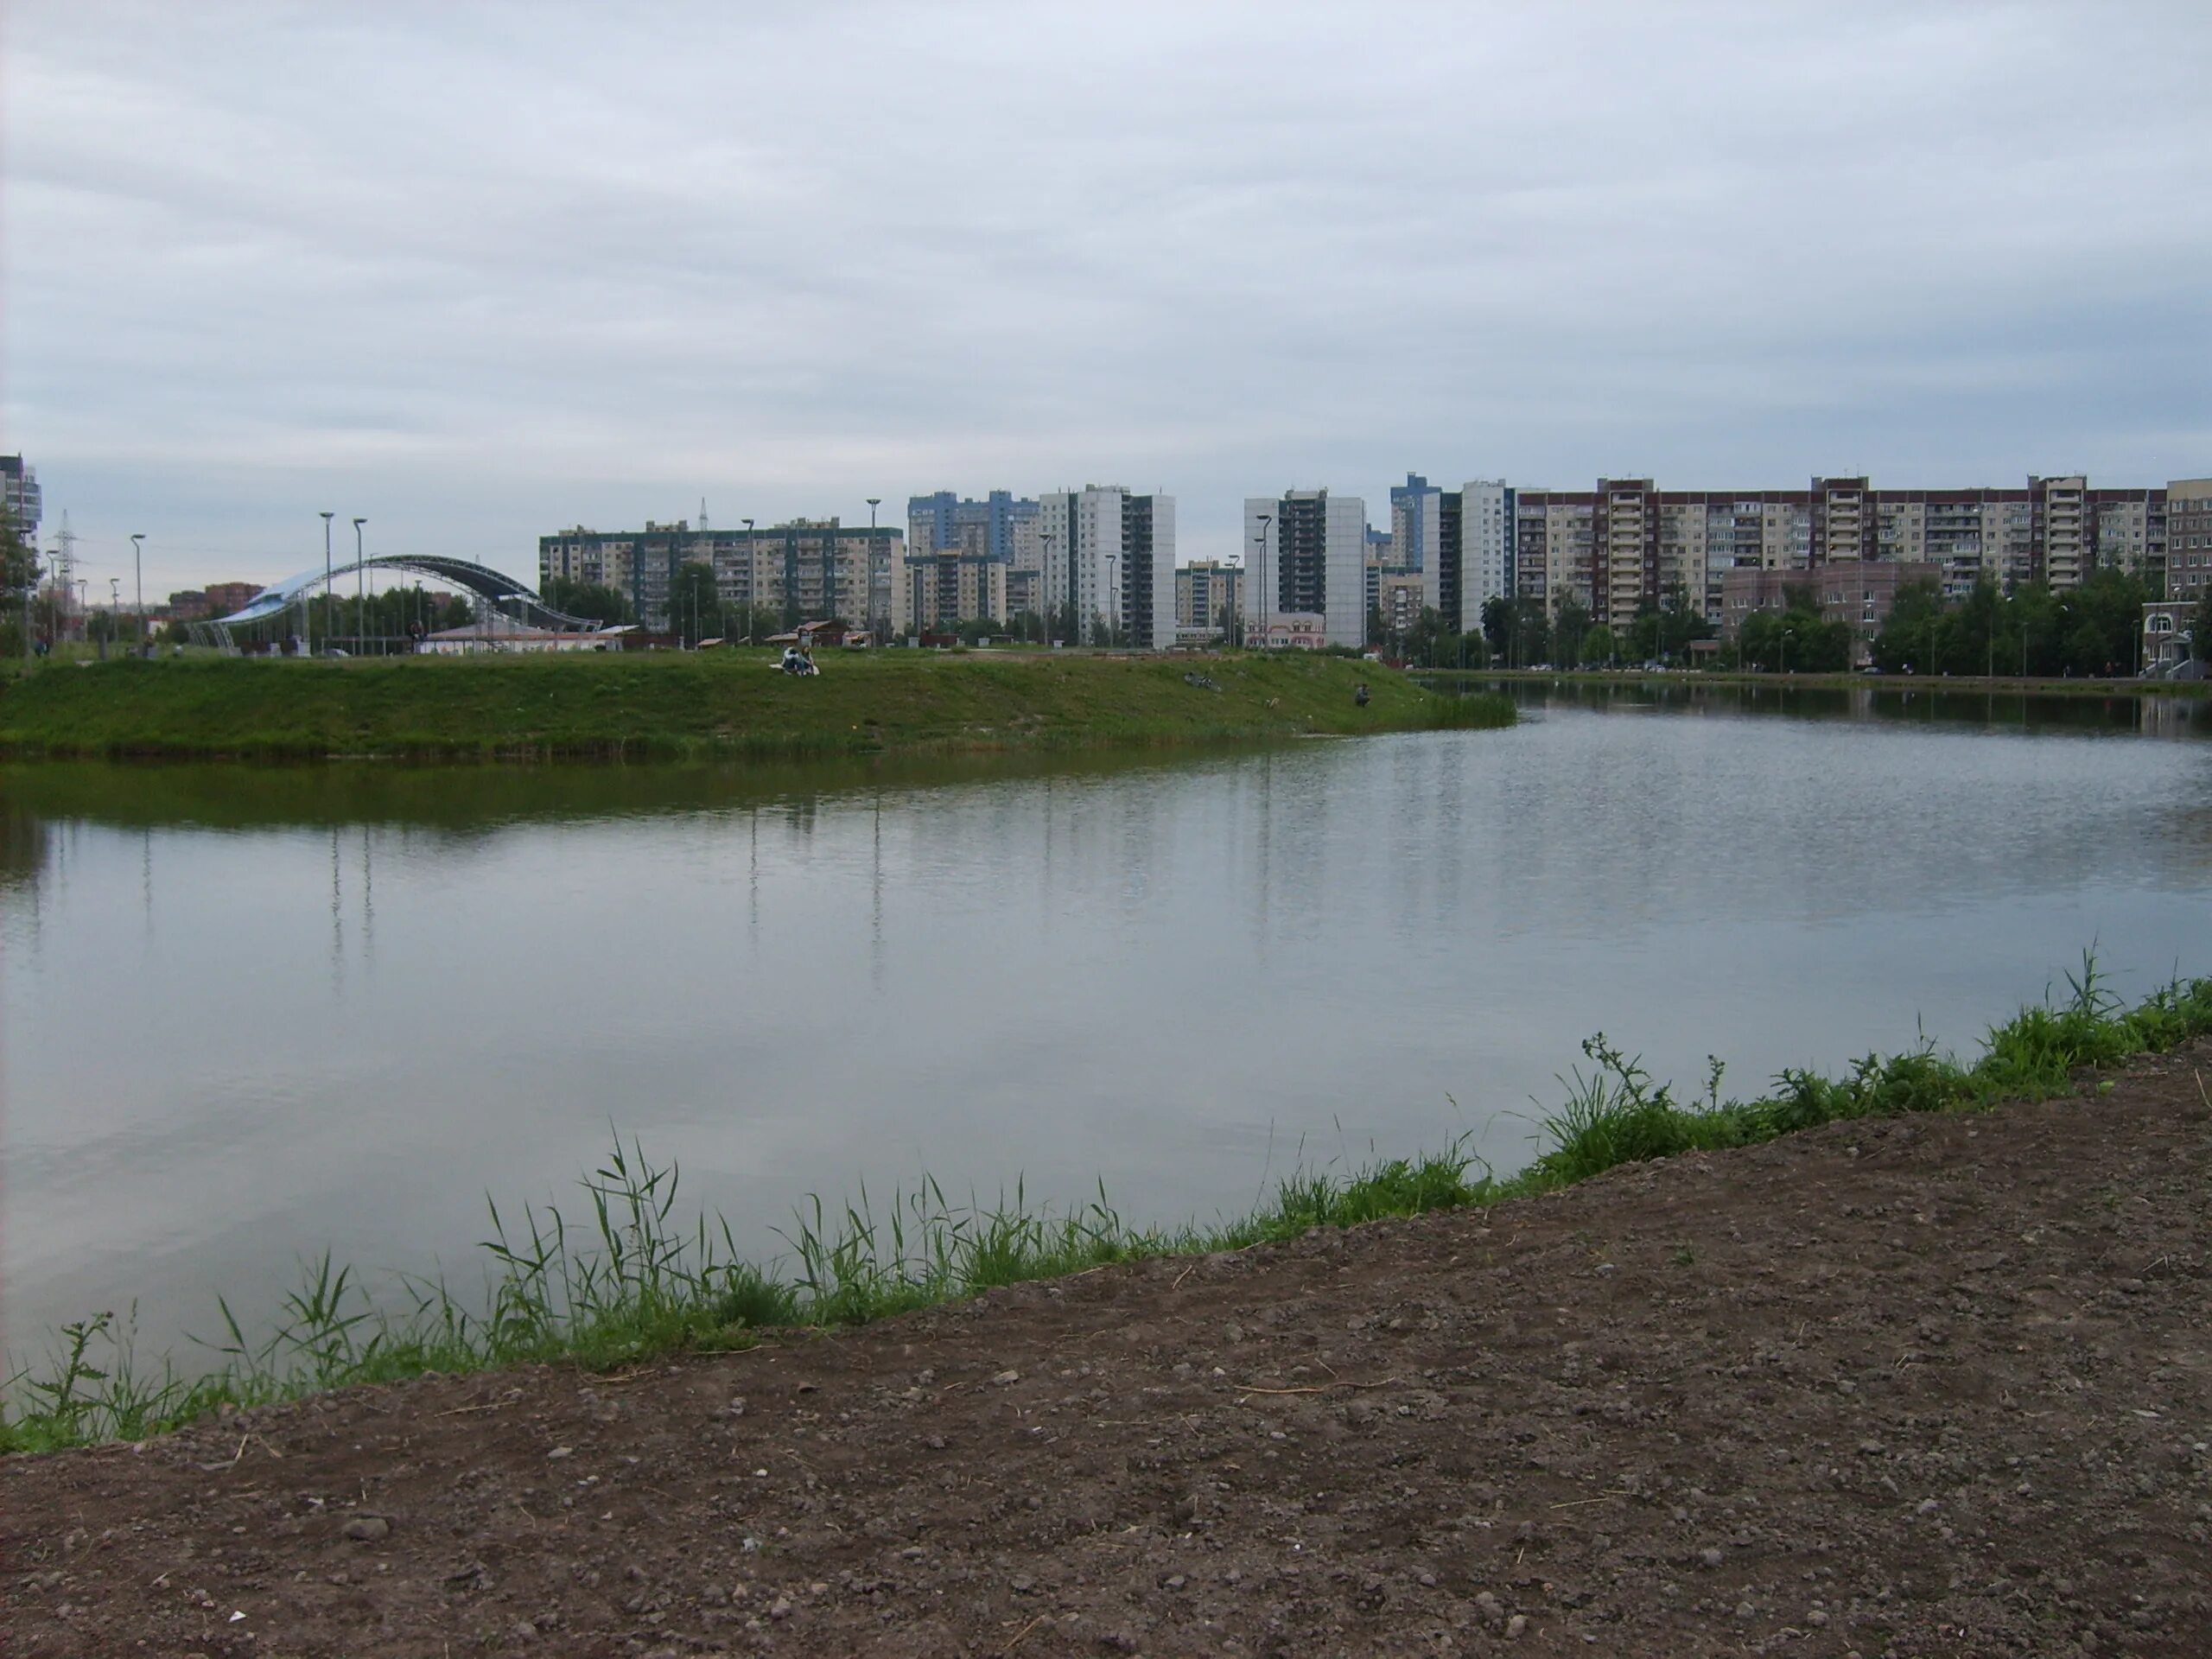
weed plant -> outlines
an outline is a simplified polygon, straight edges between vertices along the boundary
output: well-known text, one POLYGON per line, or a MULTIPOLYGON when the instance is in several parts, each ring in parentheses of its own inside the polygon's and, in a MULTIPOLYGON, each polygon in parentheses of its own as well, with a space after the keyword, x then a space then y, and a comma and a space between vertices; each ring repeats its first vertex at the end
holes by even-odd
POLYGON ((576 1224, 556 1206, 526 1206, 512 1220, 491 1203, 481 1293, 459 1295, 442 1280, 403 1280, 407 1307, 378 1306, 353 1271, 325 1256, 308 1263, 266 1335, 251 1338, 226 1300, 218 1300, 220 1332, 200 1343, 218 1362, 192 1373, 137 1359, 130 1317, 105 1313, 63 1327, 37 1362, 6 1379, 0 1451, 35 1451, 158 1433, 226 1407, 248 1407, 338 1387, 539 1362, 607 1370, 677 1352, 742 1348, 767 1331, 849 1326, 1017 1284, 1154 1257, 1234 1249, 1375 1220, 1474 1206, 1562 1187, 1625 1163, 1754 1143, 1839 1120, 1983 1109, 2005 1099, 2046 1097, 2077 1087, 2080 1076, 2212 1031, 2212 979, 2176 980, 2132 1008, 2120 1003, 2088 952, 2078 976, 1988 1033, 1980 1058, 1964 1065, 1925 1040, 1900 1054, 1866 1056, 1840 1078, 1785 1069, 1768 1093, 1746 1101, 1722 1097, 1723 1066, 1711 1061, 1702 1096, 1685 1102, 1600 1033, 1582 1045, 1589 1067, 1563 1077, 1565 1102, 1540 1122, 1547 1149, 1520 1173, 1498 1179, 1463 1138, 1440 1153, 1351 1167, 1294 1169, 1249 1216, 1170 1230, 1133 1228, 1098 1194, 1066 1212, 1030 1204, 1020 1185, 990 1205, 952 1202, 936 1180, 833 1210, 811 1198, 781 1232, 789 1255, 763 1268, 740 1259, 726 1221, 677 1218, 678 1172, 615 1140, 607 1160, 581 1183, 585 1200, 576 1224))

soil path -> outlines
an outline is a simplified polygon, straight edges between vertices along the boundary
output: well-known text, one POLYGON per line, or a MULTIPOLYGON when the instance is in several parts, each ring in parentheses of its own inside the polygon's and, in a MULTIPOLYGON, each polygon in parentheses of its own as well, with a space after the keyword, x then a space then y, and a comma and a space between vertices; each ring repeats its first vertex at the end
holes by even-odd
POLYGON ((230 1418, 146 1446, 0 1461, 0 1608, 10 1655, 475 1655, 1334 1653, 2083 1655, 2212 1653, 2212 1131, 2203 1045, 2137 1066, 2109 1094, 1968 1116, 1836 1126, 1751 1151, 1630 1168, 1553 1198, 1221 1256, 1102 1271, 855 1332, 605 1377, 550 1369, 359 1391, 230 1418))

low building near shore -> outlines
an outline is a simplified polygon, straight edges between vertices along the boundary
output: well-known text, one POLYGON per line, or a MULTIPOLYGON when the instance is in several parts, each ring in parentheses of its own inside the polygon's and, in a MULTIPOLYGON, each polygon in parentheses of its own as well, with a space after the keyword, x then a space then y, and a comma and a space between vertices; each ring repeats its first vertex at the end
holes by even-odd
POLYGON ((531 627, 502 613, 493 613, 461 627, 436 631, 423 636, 416 648, 422 654, 461 655, 487 652, 606 652, 637 648, 632 639, 639 631, 627 626, 588 632, 561 632, 531 627))
POLYGON ((1276 613, 1266 614, 1249 625, 1245 643, 1255 649, 1319 649, 1327 644, 1325 615, 1320 613, 1276 613))
POLYGON ((1942 567, 1924 561, 1838 560, 1802 569, 1737 568, 1723 572, 1721 586, 1722 636, 1731 643, 1738 638, 1744 622, 1753 612, 1786 610, 1794 592, 1808 591, 1824 621, 1843 623, 1852 628, 1860 652, 1887 620, 1898 590, 1916 582, 1941 585, 1942 567))

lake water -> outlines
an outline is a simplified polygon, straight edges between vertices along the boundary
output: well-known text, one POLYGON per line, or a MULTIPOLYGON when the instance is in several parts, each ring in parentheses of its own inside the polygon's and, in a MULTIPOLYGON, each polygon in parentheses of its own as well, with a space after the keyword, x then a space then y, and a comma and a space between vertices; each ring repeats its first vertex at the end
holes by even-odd
POLYGON ((1510 732, 1428 734, 1174 760, 727 771, 21 766, 0 771, 0 1025, 7 1342, 20 1356, 56 1322, 132 1302, 154 1346, 213 1328, 218 1292, 242 1309, 270 1307, 306 1255, 476 1281, 486 1197, 569 1204, 614 1130, 636 1138, 764 1258, 803 1194, 836 1200, 932 1174, 955 1196, 1024 1185, 1031 1200, 1108 1197, 1130 1219, 1167 1222, 1243 1211, 1290 1167, 1437 1147, 1465 1133, 1502 1169, 1538 1151, 1534 1116, 1598 1028, 1688 1086, 1716 1052, 1746 1090, 1786 1065, 1831 1066, 1929 1034, 1961 1047, 2075 967, 2092 941, 2124 994, 2211 969, 2212 754, 2190 704, 1688 691, 1522 695, 1527 720, 1510 732))

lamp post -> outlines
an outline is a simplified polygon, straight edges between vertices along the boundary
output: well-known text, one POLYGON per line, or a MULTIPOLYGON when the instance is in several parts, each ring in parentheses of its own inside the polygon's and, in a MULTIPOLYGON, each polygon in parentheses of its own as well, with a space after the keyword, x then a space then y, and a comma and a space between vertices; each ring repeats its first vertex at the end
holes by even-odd
POLYGON ((1119 575, 1120 558, 1117 554, 1109 552, 1105 555, 1105 562, 1108 567, 1108 588, 1109 607, 1107 613, 1108 645, 1110 648, 1117 644, 1116 637, 1120 631, 1119 620, 1122 608, 1119 575))
MULTIPOLYGON (((870 509, 868 569, 869 573, 868 603, 872 606, 873 597, 873 577, 876 557, 877 511, 881 498, 866 498, 870 509)), ((889 569, 887 558, 885 563, 887 582, 887 607, 888 604, 888 586, 889 569)), ((872 638, 874 618, 867 618, 872 638)))
POLYGON ((757 608, 753 541, 754 518, 746 518, 742 521, 746 535, 746 553, 747 581, 745 588, 747 602, 747 642, 749 648, 753 643, 754 622, 757 608))
MULTIPOLYGON (((1246 575, 1244 601, 1257 613, 1258 594, 1264 591, 1264 567, 1268 531, 1274 516, 1268 514, 1256 515, 1259 531, 1255 538, 1255 550, 1254 567, 1246 575), (1252 578, 1260 576, 1261 587, 1254 588, 1252 578)), ((1243 630, 1243 612, 1240 607, 1239 618, 1240 626, 1239 645, 1249 643, 1243 630)))
POLYGON ((363 560, 362 527, 365 523, 365 518, 356 517, 351 520, 356 534, 357 550, 357 606, 356 626, 357 651, 361 650, 365 631, 365 565, 363 560))
POLYGON ((328 649, 331 637, 334 632, 334 595, 332 590, 332 565, 331 533, 334 511, 322 511, 320 514, 325 524, 326 550, 326 601, 325 605, 326 632, 325 650, 328 649))
MULTIPOLYGON (((88 614, 88 605, 86 595, 88 579, 80 577, 74 580, 74 585, 78 591, 78 615, 79 621, 81 637, 88 614)), ((66 613, 67 596, 65 585, 63 608, 66 613)), ((66 635, 66 624, 63 631, 66 635)))
MULTIPOLYGON (((1040 581, 1039 595, 1044 606, 1040 628, 1040 642, 1050 649, 1050 613, 1048 584, 1040 581)), ((1057 531, 1040 529, 1039 539, 1044 548, 1046 569, 1048 573, 1053 547, 1059 538, 1057 531)), ((1071 602, 1071 617, 1073 613, 1071 602)))
POLYGON ((133 544, 136 616, 134 621, 134 649, 142 658, 145 653, 142 550, 144 533, 132 533, 129 538, 133 544))
POLYGON ((119 577, 112 576, 109 578, 111 584, 111 607, 106 626, 104 630, 99 646, 99 656, 104 660, 107 653, 108 638, 115 632, 115 625, 119 608, 119 577))

